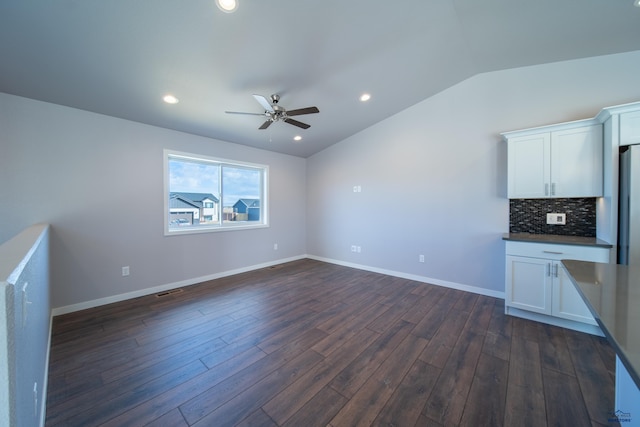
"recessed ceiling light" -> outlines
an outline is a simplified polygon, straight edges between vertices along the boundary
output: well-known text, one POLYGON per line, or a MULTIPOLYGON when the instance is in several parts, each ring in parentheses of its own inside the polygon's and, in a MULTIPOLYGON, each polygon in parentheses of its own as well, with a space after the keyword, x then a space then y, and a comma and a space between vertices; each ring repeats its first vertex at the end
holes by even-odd
POLYGON ((371 99, 371 95, 367 93, 365 93, 361 95, 359 99, 361 100, 359 101, 365 102, 371 99))
POLYGON ((640 0, 635 0, 634 2, 634 6, 639 7, 640 7, 640 0))
POLYGON ((163 97, 164 102, 165 102, 169 104, 176 104, 180 101, 174 96, 169 94, 163 97))
POLYGON ((295 140, 293 141, 298 141, 302 140, 302 137, 300 135, 296 135, 293 139, 295 140))
POLYGON ((235 11, 237 9, 238 5, 238 0, 216 0, 216 4, 220 10, 221 10, 226 13, 231 13, 235 11))

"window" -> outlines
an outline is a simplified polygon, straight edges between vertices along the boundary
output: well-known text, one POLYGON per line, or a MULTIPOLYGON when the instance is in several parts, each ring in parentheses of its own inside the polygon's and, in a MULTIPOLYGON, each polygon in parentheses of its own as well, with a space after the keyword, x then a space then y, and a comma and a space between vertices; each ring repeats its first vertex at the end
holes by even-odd
POLYGON ((267 188, 268 166, 244 163, 191 154, 164 150, 165 162, 164 171, 165 191, 165 235, 263 227, 268 226, 267 216, 267 188))

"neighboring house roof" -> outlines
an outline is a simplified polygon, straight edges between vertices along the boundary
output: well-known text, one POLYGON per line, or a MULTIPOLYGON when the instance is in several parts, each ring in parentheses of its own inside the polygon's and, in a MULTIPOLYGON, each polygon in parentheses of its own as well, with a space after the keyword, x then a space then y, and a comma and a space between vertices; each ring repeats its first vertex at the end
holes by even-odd
POLYGON ((206 199, 213 200, 215 202, 219 202, 219 199, 211 193, 200 193, 178 192, 170 192, 170 198, 177 197, 195 202, 201 202, 206 199))
POLYGON ((169 201, 169 207, 173 209, 178 208, 194 208, 199 209, 202 207, 201 204, 195 203, 193 202, 178 196, 172 196, 169 201))
POLYGON ((210 193, 189 193, 171 192, 169 202, 170 208, 190 207, 194 207, 200 209, 204 206, 203 202, 206 200, 211 200, 215 203, 219 203, 219 199, 215 196, 210 193))
POLYGON ((248 207, 249 208, 259 208, 260 206, 260 199, 239 199, 234 205, 234 206, 238 204, 238 203, 242 203, 248 207))

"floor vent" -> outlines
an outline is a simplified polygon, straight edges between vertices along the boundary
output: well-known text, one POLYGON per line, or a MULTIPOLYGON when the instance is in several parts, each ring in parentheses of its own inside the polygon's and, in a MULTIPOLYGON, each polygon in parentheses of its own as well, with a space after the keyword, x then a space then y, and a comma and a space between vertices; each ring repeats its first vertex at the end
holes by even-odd
POLYGON ((183 289, 179 288, 178 289, 174 289, 163 292, 156 294, 156 297, 163 297, 174 294, 178 293, 183 292, 183 289))

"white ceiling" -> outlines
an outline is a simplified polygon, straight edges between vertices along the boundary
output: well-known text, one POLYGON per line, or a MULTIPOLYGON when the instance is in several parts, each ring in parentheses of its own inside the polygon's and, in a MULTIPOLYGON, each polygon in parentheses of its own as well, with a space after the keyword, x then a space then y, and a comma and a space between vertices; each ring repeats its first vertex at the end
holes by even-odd
POLYGON ((631 0, 411 0, 388 2, 377 0, 240 0, 239 10, 232 14, 222 13, 211 0, 0 0, 0 91, 154 125, 303 157, 307 157, 477 73, 578 58, 640 50, 640 11, 631 0), (280 105, 290 110, 315 105, 321 113, 294 117, 312 126, 305 130, 280 122, 260 131, 264 117, 225 114, 225 110, 261 113, 264 109, 251 97, 253 93, 264 95, 281 94, 280 105), (169 92, 181 99, 177 105, 164 104, 161 96, 169 92), (362 92, 370 92, 373 98, 366 104, 357 99, 362 92), (297 133, 304 138, 299 143, 292 140, 297 133))

